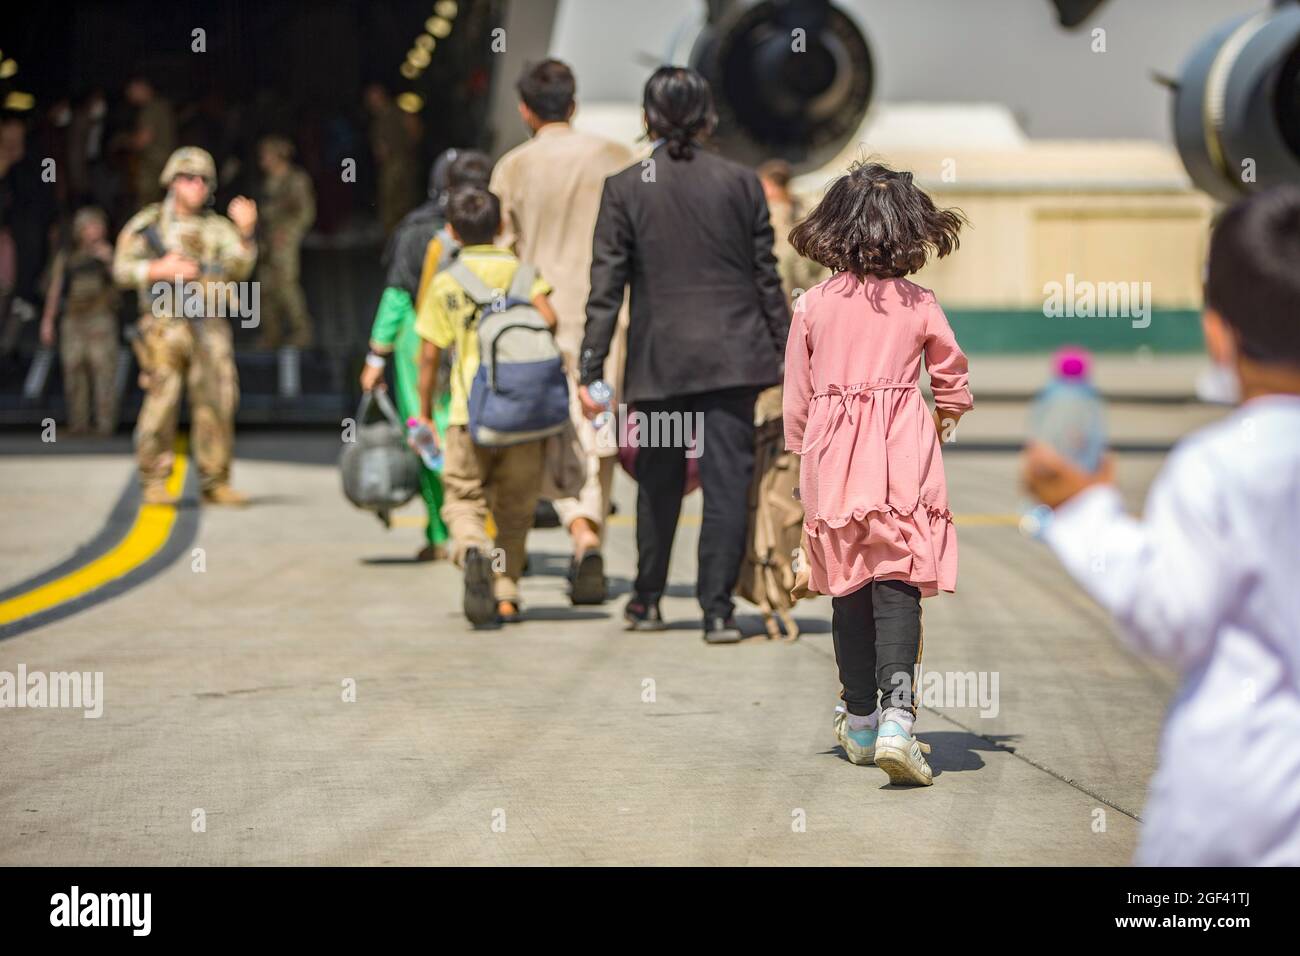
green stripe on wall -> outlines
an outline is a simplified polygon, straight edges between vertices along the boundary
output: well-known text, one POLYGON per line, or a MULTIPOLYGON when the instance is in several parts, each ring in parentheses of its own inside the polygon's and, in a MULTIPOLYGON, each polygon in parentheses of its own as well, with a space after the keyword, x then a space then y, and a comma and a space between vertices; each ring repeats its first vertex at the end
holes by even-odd
POLYGON ((1134 328, 1130 318, 1052 318, 1044 316, 1041 310, 997 310, 950 308, 945 310, 960 346, 968 353, 1012 353, 1048 351, 1067 344, 1077 345, 1099 352, 1131 352, 1144 346, 1157 353, 1200 352, 1203 347, 1199 310, 1153 310, 1147 328, 1134 328))

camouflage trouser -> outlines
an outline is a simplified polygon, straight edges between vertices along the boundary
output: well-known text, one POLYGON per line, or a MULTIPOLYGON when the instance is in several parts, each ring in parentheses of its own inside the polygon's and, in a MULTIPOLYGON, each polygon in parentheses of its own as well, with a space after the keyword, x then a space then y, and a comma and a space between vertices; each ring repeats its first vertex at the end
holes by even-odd
POLYGON ((187 385, 192 419, 192 452, 205 490, 228 482, 233 451, 234 415, 238 402, 238 381, 234 359, 230 321, 225 318, 180 319, 149 316, 140 319, 141 342, 147 358, 147 390, 135 432, 138 465, 143 485, 167 480, 170 471, 182 389, 187 385))
POLYGON ((306 348, 312 344, 312 329, 300 280, 299 256, 296 248, 290 251, 278 251, 264 258, 258 265, 260 313, 258 317, 261 332, 259 343, 262 347, 273 348, 284 345, 306 348), (285 325, 289 331, 285 337, 285 325))
POLYGON ((116 424, 115 377, 118 359, 118 323, 112 314, 65 317, 60 329, 60 352, 69 429, 81 432, 90 428, 93 396, 94 422, 96 431, 103 435, 111 434, 116 424))

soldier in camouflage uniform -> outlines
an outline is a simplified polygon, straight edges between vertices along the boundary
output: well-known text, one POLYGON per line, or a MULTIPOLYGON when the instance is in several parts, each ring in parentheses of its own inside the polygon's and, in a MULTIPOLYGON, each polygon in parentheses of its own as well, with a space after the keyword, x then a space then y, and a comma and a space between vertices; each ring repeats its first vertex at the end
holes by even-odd
POLYGON ((378 169, 377 196, 380 220, 386 235, 391 235, 403 217, 419 203, 416 185, 416 145, 407 131, 402 112, 382 85, 373 83, 365 92, 367 108, 372 116, 370 135, 371 146, 378 169))
POLYGON ((116 424, 115 403, 115 381, 119 348, 117 305, 120 299, 111 274, 113 251, 107 240, 108 221, 102 209, 84 206, 72 219, 72 243, 55 257, 40 330, 42 344, 49 348, 55 341, 55 316, 63 312, 58 334, 69 429, 73 434, 89 431, 93 399, 95 433, 104 436, 111 435, 116 424))
POLYGON ((130 144, 135 156, 133 168, 133 185, 136 201, 142 204, 157 199, 159 192, 159 176, 165 162, 175 148, 176 140, 176 119, 171 103, 156 92, 150 80, 140 75, 131 79, 126 86, 126 99, 137 111, 135 127, 130 136, 130 144))
POLYGON ((262 227, 258 267, 261 301, 261 327, 260 348, 276 348, 282 345, 304 348, 311 346, 312 330, 301 285, 299 250, 302 239, 315 220, 315 198, 311 179, 305 171, 291 163, 293 145, 281 136, 268 136, 259 144, 259 161, 265 175, 259 207, 259 219, 262 227), (287 338, 284 333, 285 324, 288 328, 287 338))
POLYGON ((217 504, 243 505, 247 500, 229 485, 238 384, 234 360, 230 316, 238 316, 242 307, 237 285, 251 274, 256 257, 257 204, 241 195, 229 203, 229 220, 207 207, 217 183, 213 158, 203 149, 183 146, 171 155, 159 180, 168 193, 162 202, 150 204, 129 220, 118 238, 112 273, 119 286, 138 290, 141 312, 139 330, 147 387, 136 430, 137 459, 146 504, 175 503, 166 490, 183 384, 187 386, 191 406, 193 455, 201 476, 204 501, 217 504), (182 285, 183 296, 175 296, 176 285, 182 285))

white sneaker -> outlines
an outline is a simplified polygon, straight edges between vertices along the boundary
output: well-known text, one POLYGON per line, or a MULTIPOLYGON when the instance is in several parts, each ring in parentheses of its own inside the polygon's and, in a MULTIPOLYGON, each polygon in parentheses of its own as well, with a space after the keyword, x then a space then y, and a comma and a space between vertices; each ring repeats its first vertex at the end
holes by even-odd
POLYGON ((836 709, 833 726, 837 743, 843 748, 850 762, 856 765, 872 765, 875 761, 875 750, 878 730, 870 728, 855 731, 848 728, 847 713, 842 706, 836 709))
POLYGON ((887 773, 892 784, 930 786, 933 782, 933 772, 922 752, 928 749, 897 721, 885 719, 879 728, 874 755, 875 764, 887 773))

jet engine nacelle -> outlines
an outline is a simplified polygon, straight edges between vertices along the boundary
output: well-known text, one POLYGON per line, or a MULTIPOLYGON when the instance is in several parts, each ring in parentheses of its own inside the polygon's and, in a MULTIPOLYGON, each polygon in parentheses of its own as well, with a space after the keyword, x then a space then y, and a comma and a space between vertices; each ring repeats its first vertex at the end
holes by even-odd
POLYGON ((873 61, 865 36, 849 16, 827 0, 717 0, 709 4, 709 19, 691 49, 688 62, 710 81, 719 115, 719 126, 712 140, 724 154, 751 165, 773 157, 785 158, 798 170, 816 169, 834 157, 858 130, 870 103, 874 84, 873 61))
POLYGON ((1300 4, 1284 3, 1264 12, 1225 23, 1204 40, 1186 61, 1174 92, 1173 117, 1176 143, 1186 169, 1197 186, 1219 199, 1229 203, 1254 189, 1285 183, 1300 184, 1300 4))

